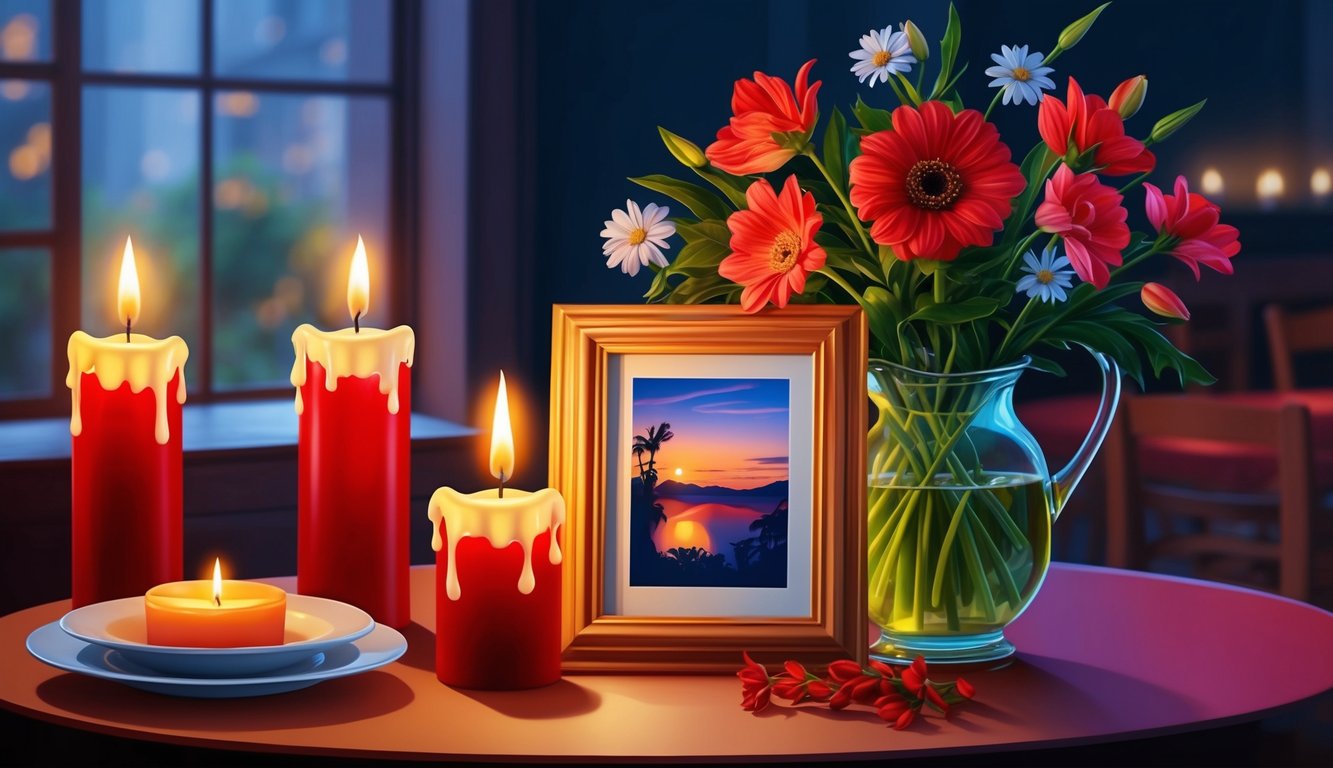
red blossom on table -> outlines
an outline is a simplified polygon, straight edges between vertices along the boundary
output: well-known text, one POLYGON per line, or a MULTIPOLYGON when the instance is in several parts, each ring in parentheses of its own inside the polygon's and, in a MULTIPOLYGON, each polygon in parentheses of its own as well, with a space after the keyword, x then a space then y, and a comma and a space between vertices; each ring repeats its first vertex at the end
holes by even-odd
POLYGON ((831 710, 838 711, 855 704, 872 707, 878 716, 899 731, 908 728, 920 715, 926 704, 948 717, 959 705, 975 697, 975 688, 961 677, 947 683, 929 680, 926 661, 919 656, 907 667, 899 671, 887 664, 873 659, 865 668, 850 659, 832 662, 822 677, 811 672, 802 664, 792 659, 784 663, 782 672, 770 676, 765 668, 747 655, 743 654, 745 666, 737 673, 742 682, 742 708, 757 713, 769 704, 773 695, 795 704, 808 701, 828 704, 831 710))

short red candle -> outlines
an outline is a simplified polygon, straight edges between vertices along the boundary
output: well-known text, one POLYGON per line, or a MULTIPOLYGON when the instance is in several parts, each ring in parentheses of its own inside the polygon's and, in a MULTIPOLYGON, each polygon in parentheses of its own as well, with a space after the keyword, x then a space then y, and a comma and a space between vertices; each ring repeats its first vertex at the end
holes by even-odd
POLYGON ((291 336, 296 356, 291 376, 299 416, 298 592, 348 602, 368 612, 376 622, 400 629, 410 622, 409 568, 410 428, 410 373, 415 347, 414 332, 407 325, 385 330, 360 326, 369 306, 369 274, 364 244, 359 237, 347 279, 347 300, 354 327, 327 333, 304 323, 291 336))
POLYGON ((463 688, 498 690, 532 688, 552 684, 560 679, 562 581, 558 537, 564 511, 563 500, 550 488, 532 494, 507 488, 501 500, 494 489, 467 496, 443 487, 431 498, 431 517, 437 522, 436 615, 436 673, 442 683, 463 688), (451 548, 456 559, 454 590, 449 587, 451 548), (525 561, 531 565, 530 581, 524 574, 525 561), (455 531, 448 526, 451 516, 459 529, 455 531))
POLYGON ((560 679, 562 578, 559 533, 565 517, 565 504, 559 492, 549 488, 533 493, 503 487, 514 471, 514 448, 504 376, 501 372, 494 413, 490 454, 490 471, 501 487, 466 495, 444 486, 429 499, 428 516, 433 526, 432 548, 437 552, 436 663, 437 678, 446 685, 480 689, 523 689, 552 684, 560 679))
POLYGON ((67 386, 71 391, 71 594, 74 607, 141 594, 157 584, 182 579, 182 405, 186 396, 183 370, 189 349, 180 337, 157 339, 128 330, 139 314, 140 296, 132 246, 128 239, 122 256, 117 316, 127 332, 99 339, 77 330, 69 338, 67 386))

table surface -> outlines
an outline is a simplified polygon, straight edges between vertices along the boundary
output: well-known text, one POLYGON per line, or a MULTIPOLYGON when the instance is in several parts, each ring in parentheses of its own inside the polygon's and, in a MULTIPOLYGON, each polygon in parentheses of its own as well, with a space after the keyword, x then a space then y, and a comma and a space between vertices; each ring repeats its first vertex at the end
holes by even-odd
MULTIPOLYGON (((831 713, 816 706, 775 706, 757 716, 740 710, 740 685, 734 676, 571 675, 549 688, 520 693, 452 690, 436 681, 433 669, 433 567, 414 567, 409 651, 398 663, 360 676, 329 681, 301 691, 254 699, 202 700, 170 698, 51 668, 28 656, 23 643, 32 629, 57 619, 69 608, 65 600, 0 617, 0 650, 7 662, 0 680, 0 705, 26 716, 96 732, 193 746, 340 756, 487 760, 618 761, 678 757, 730 761, 925 755, 1084 744, 1238 723, 1333 688, 1333 615, 1309 605, 1248 590, 1177 578, 1057 563, 1030 609, 1006 632, 1020 651, 1005 669, 966 671, 978 699, 949 721, 933 716, 903 732, 890 730, 868 710, 831 713)), ((933 676, 950 680, 954 674, 939 666, 933 676)), ((294 589, 294 578, 271 581, 294 589)))

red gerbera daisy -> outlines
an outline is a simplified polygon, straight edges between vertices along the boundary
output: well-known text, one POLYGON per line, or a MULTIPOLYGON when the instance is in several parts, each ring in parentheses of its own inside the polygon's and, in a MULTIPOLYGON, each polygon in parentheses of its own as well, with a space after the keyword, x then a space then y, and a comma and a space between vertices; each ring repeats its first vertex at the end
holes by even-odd
POLYGON ((954 260, 964 246, 989 246, 1011 210, 1011 200, 1025 188, 1025 178, 1011 159, 1010 149, 999 140, 998 130, 973 109, 955 114, 947 104, 930 100, 917 109, 906 105, 892 112, 893 130, 877 132, 861 139, 862 154, 850 163, 851 200, 862 220, 872 222, 871 235, 878 244, 892 247, 899 259, 954 260))
POLYGON ((746 192, 747 208, 731 214, 726 221, 731 233, 729 244, 733 252, 720 263, 718 271, 721 276, 745 286, 740 300, 745 312, 757 312, 770 301, 778 307, 785 307, 793 294, 799 294, 804 290, 807 274, 823 267, 826 260, 825 250, 814 242, 814 236, 824 220, 817 211, 814 194, 802 192, 794 175, 788 177, 779 196, 765 178, 750 185, 746 192))
POLYGON ((1035 215, 1035 223, 1044 231, 1060 235, 1065 245, 1067 255, 1075 271, 1083 281, 1093 283, 1099 290, 1109 283, 1109 266, 1119 266, 1123 261, 1121 251, 1129 244, 1130 234, 1126 221, 1128 213, 1121 205, 1123 198, 1114 188, 1102 184, 1094 173, 1075 174, 1063 163, 1046 183, 1045 196, 1035 215))
POLYGON ((1234 270, 1230 260, 1239 252, 1238 231, 1235 227, 1219 223, 1220 207, 1199 194, 1189 192, 1185 176, 1177 176, 1174 195, 1165 195, 1153 184, 1145 183, 1147 216, 1157 232, 1178 239, 1169 253, 1187 265, 1198 281, 1200 277, 1200 264, 1224 274, 1232 274, 1234 270))
MULTIPOLYGON (((1039 133, 1050 150, 1058 157, 1066 157, 1071 150, 1080 154, 1094 147, 1092 167, 1102 173, 1111 176, 1144 173, 1153 170, 1156 157, 1138 140, 1125 135, 1123 117, 1098 95, 1085 95, 1075 78, 1069 77, 1067 104, 1049 93, 1041 100, 1038 123, 1039 133)), ((1117 108, 1129 94, 1118 89, 1119 97, 1113 95, 1117 108)), ((1122 88, 1131 83, 1132 79, 1122 84, 1122 88)))

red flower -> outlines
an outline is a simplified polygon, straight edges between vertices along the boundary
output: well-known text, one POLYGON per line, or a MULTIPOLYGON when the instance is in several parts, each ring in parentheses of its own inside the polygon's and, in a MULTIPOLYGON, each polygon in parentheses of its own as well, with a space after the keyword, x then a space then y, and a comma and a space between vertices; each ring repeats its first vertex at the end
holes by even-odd
POLYGON ((1129 244, 1130 234, 1126 221, 1128 213, 1121 205, 1123 197, 1112 188, 1103 184, 1091 173, 1075 175, 1067 165, 1062 165, 1046 183, 1045 198, 1038 208, 1035 217, 1036 224, 1044 231, 1061 235, 1072 267, 1083 281, 1092 283, 1099 289, 1105 287, 1109 281, 1108 265, 1117 266, 1122 263, 1121 251, 1129 244))
POLYGON ((953 260, 964 246, 990 245, 1011 209, 1011 200, 1023 190, 1026 182, 1018 167, 1010 162, 1011 152, 999 139, 998 131, 975 110, 964 110, 957 115, 943 102, 932 101, 922 104, 919 110, 909 106, 898 107, 892 114, 893 130, 877 132, 861 139, 862 154, 850 163, 851 200, 861 219, 872 222, 871 235, 877 243, 892 247, 899 259, 953 260))
POLYGON ((928 673, 927 666, 923 656, 918 655, 909 666, 902 671, 901 679, 908 692, 919 698, 922 694, 922 690, 927 687, 927 677, 928 673))
POLYGON ((902 730, 908 727, 914 720, 917 714, 917 708, 904 697, 898 694, 889 694, 882 697, 875 702, 876 712, 881 719, 893 723, 893 727, 898 730, 902 730))
POLYGON ((816 95, 823 82, 807 85, 809 72, 816 60, 811 59, 800 68, 795 81, 795 92, 781 79, 755 71, 753 80, 739 79, 734 86, 732 104, 733 115, 728 125, 718 130, 717 139, 704 153, 714 166, 730 173, 744 175, 775 171, 797 154, 809 140, 818 118, 816 95), (773 134, 797 134, 789 141, 776 141, 773 134))
POLYGON ((1085 95, 1074 78, 1069 77, 1067 105, 1049 93, 1042 99, 1039 109, 1038 131, 1049 149, 1058 157, 1068 157, 1071 150, 1077 155, 1095 147, 1092 162, 1093 168, 1107 175, 1123 175, 1149 172, 1155 165, 1155 156, 1138 140, 1125 135, 1122 116, 1098 95, 1085 95))
POLYGON ((760 712, 770 703, 771 691, 771 681, 764 667, 753 660, 747 653, 743 653, 745 665, 737 674, 742 683, 742 689, 743 695, 742 706, 745 711, 760 712))
POLYGON ((1169 253, 1187 265, 1198 281, 1200 277, 1200 263, 1222 274, 1232 274, 1234 270, 1230 260, 1239 252, 1238 231, 1235 227, 1219 223, 1220 207, 1198 194, 1189 192, 1185 176, 1178 176, 1175 183, 1175 195, 1165 195, 1154 185, 1145 183, 1147 216, 1158 233, 1177 239, 1169 253))
POLYGON ((1187 307, 1175 292, 1163 285, 1153 282, 1148 282, 1141 288, 1141 300, 1149 310, 1161 316, 1187 321, 1190 319, 1190 313, 1187 307))
POLYGON ((963 678, 960 677, 955 680, 955 689, 958 694, 965 699, 970 700, 975 696, 975 688, 963 678))
POLYGON ((812 193, 802 193, 795 176, 788 176, 779 197, 765 178, 755 182, 746 190, 747 209, 735 212, 727 219, 732 253, 719 264, 718 271, 721 276, 745 286, 740 301, 745 312, 757 312, 770 301, 778 307, 785 307, 793 294, 799 294, 804 290, 807 274, 823 267, 826 260, 825 250, 814 243, 814 235, 824 220, 816 210, 816 201, 812 193))
POLYGON ((860 677, 862 673, 862 669, 857 662, 847 659, 833 661, 828 668, 828 675, 834 682, 843 683, 860 677))

